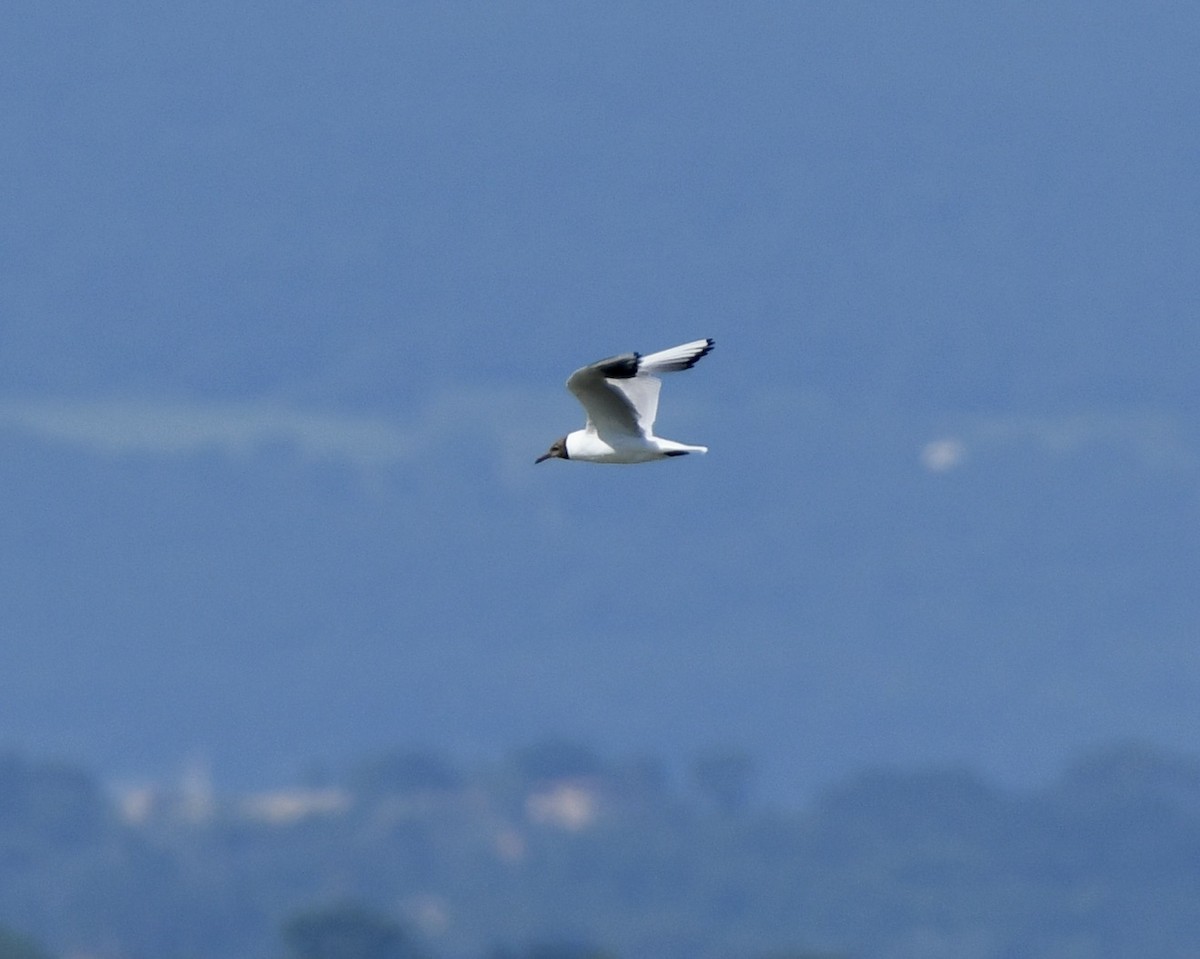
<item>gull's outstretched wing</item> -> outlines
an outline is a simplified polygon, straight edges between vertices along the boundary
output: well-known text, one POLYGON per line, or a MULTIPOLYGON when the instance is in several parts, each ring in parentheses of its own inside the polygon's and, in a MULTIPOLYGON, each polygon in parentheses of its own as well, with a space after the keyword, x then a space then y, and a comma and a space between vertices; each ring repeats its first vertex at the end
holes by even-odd
POLYGON ((641 436, 640 417, 630 398, 616 386, 617 382, 637 377, 640 356, 635 353, 628 353, 602 360, 575 371, 568 379, 566 385, 583 406, 587 414, 587 428, 602 435, 641 436))
POLYGON ((698 340, 644 356, 637 353, 627 353, 601 360, 577 370, 567 381, 567 385, 584 407, 588 417, 587 429, 593 429, 602 436, 606 434, 643 437, 651 435, 656 417, 661 381, 652 374, 688 370, 714 347, 712 338, 698 340))
POLYGON ((611 381, 612 385, 623 392, 635 410, 639 425, 646 435, 652 435, 657 412, 661 382, 654 374, 688 370, 714 347, 714 339, 707 338, 694 341, 644 356, 639 357, 636 377, 611 381))
POLYGON ((689 369, 713 349, 715 342, 711 337, 694 341, 641 357, 639 364, 639 372, 648 373, 663 373, 680 371, 689 369))

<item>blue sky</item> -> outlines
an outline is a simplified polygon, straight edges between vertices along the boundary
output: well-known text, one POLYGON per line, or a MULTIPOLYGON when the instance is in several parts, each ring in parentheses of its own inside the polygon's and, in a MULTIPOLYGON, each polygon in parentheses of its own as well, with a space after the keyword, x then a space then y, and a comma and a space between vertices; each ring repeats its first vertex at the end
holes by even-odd
POLYGON ((1012 781, 1035 779, 1073 749, 1113 736, 1177 737, 1196 722, 1194 579, 1200 442, 1194 425, 1200 138, 1194 119, 1200 15, 1186 5, 917 3, 284 5, 11 5, 2 19, 5 216, 0 239, 0 433, 6 490, 0 619, 13 660, 1 683, 0 741, 93 760, 113 775, 157 775, 199 752, 230 780, 288 775, 307 761, 415 741, 476 755, 556 733, 676 758, 710 742, 740 743, 759 755, 777 790, 796 792, 866 763, 967 761, 1012 781), (651 350, 714 335, 717 352, 664 391, 663 433, 713 448, 705 459, 613 472, 531 460, 581 417, 562 380, 576 365, 625 349, 651 350))

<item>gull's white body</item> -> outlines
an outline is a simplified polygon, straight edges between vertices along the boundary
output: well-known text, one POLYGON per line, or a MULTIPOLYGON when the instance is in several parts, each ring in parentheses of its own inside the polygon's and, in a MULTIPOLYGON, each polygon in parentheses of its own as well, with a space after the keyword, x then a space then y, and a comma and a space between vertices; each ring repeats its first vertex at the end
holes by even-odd
POLYGON ((624 442, 610 443, 600 437, 599 433, 585 429, 574 431, 567 436, 568 459, 599 463, 628 464, 647 462, 687 453, 707 453, 707 447, 686 444, 651 436, 624 442))
POLYGON ((692 453, 707 453, 707 447, 681 443, 655 436, 653 431, 661 382, 655 374, 688 369, 713 348, 713 339, 702 339, 644 356, 633 353, 602 360, 579 369, 567 381, 567 387, 577 397, 587 413, 587 425, 556 442, 540 460, 554 457, 595 463, 634 464, 692 453))

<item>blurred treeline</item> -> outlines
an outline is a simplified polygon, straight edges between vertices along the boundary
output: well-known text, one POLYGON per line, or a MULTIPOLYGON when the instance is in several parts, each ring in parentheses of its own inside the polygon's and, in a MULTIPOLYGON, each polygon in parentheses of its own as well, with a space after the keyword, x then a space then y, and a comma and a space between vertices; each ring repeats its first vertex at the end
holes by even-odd
POLYGON ((652 758, 607 758, 582 745, 546 741, 495 761, 465 765, 433 751, 398 750, 312 775, 304 784, 268 793, 222 794, 199 772, 172 786, 111 787, 77 766, 8 752, 0 761, 0 959, 590 959, 776 959, 823 956, 862 959, 1134 959, 1194 959, 1200 938, 1200 759, 1124 743, 1082 756, 1045 788, 1021 792, 1005 791, 963 768, 875 769, 836 784, 803 809, 772 808, 754 797, 754 760, 732 748, 699 755, 683 778, 652 758))

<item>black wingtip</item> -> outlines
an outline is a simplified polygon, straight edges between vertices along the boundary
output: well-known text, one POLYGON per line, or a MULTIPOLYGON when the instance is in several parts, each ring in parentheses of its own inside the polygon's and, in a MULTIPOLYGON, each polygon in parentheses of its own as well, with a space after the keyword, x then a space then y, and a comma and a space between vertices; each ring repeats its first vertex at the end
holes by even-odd
POLYGON ((715 339, 711 338, 705 338, 705 346, 689 359, 682 369, 690 369, 701 359, 710 353, 715 346, 715 339))

